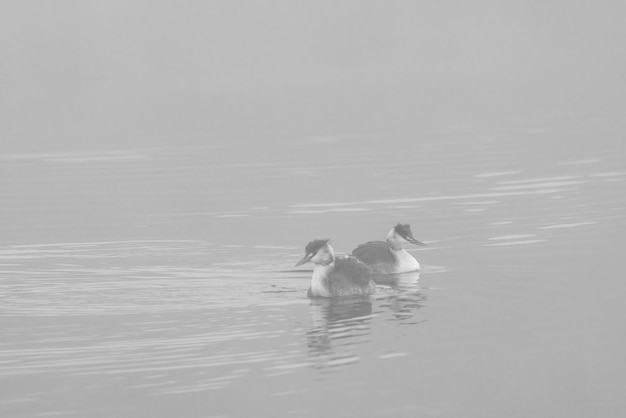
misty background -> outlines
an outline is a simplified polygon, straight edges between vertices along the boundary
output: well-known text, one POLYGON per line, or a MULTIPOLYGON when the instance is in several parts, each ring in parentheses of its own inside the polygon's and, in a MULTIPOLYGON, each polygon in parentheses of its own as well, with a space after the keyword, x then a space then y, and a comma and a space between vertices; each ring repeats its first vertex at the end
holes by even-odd
POLYGON ((158 417, 239 416, 293 416, 588 417, 624 417, 625 360, 623 255, 626 232, 626 1, 614 1, 140 1, 0 1, 0 417, 64 416, 158 417), (376 297, 355 301, 309 301, 306 295, 311 282, 311 268, 293 269, 310 239, 329 238, 338 254, 349 254, 359 243, 382 239, 397 222, 410 223, 415 237, 429 246, 410 249, 423 270, 379 283, 376 297))
POLYGON ((457 131, 467 132, 519 126, 529 128, 587 120, 613 124, 624 120, 626 91, 626 3, 619 1, 584 2, 558 1, 495 2, 386 1, 170 1, 1 1, 0 6, 0 137, 3 152, 83 151, 167 145, 195 145, 232 140, 234 145, 300 136, 416 134, 457 131))

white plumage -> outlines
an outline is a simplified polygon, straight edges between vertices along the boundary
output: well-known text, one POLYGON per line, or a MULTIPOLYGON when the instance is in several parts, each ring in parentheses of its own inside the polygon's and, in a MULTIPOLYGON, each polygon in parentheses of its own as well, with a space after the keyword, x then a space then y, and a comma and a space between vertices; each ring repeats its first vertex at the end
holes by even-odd
POLYGON ((403 248, 407 245, 412 244, 424 246, 427 245, 419 241, 414 238, 409 224, 398 224, 390 230, 385 241, 372 241, 359 245, 353 250, 352 255, 370 267, 375 273, 382 274, 402 273, 419 270, 420 266, 418 261, 403 248))
POLYGON ((368 266, 351 256, 336 257, 333 249, 327 240, 313 240, 305 247, 305 255, 295 266, 310 262, 315 264, 310 287, 307 294, 309 298, 326 297, 339 297, 368 295, 375 292, 375 285, 371 278, 372 271, 368 266))

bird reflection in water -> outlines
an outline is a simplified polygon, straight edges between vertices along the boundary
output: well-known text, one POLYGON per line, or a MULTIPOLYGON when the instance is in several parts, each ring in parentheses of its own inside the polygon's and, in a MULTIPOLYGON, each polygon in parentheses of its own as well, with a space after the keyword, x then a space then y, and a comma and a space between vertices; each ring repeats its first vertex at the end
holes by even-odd
POLYGON ((382 285, 391 287, 391 288, 401 292, 419 292, 419 281, 420 273, 416 271, 414 272, 396 274, 384 274, 374 275, 373 278, 377 285, 382 285))
POLYGON ((371 330, 372 320, 374 316, 391 314, 394 319, 406 324, 419 323, 410 321, 417 309, 421 308, 426 298, 419 291, 419 272, 374 276, 374 281, 380 286, 375 297, 366 296, 360 297, 311 299, 312 326, 306 331, 307 342, 310 358, 313 362, 315 368, 322 370, 331 370, 337 367, 358 362, 360 358, 355 354, 356 348, 359 344, 371 341, 371 330))
POLYGON ((379 314, 387 312, 392 313, 395 319, 401 321, 402 324, 415 324, 422 321, 416 321, 412 322, 408 320, 414 317, 414 313, 423 306, 426 296, 419 291, 419 272, 412 272, 408 273, 380 275, 374 276, 374 281, 379 285, 389 286, 393 292, 384 297, 378 306, 379 309, 374 313, 379 314))
POLYGON ((316 368, 323 369, 358 362, 358 357, 353 353, 354 345, 370 340, 372 313, 372 301, 369 296, 360 297, 311 299, 312 326, 306 332, 309 355, 314 362, 316 368))

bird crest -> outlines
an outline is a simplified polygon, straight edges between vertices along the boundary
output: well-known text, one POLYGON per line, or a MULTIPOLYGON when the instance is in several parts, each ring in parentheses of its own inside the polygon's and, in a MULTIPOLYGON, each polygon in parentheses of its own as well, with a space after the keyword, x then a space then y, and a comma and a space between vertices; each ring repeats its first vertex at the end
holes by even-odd
POLYGON ((315 239, 307 244, 305 248, 305 253, 308 254, 313 254, 317 253, 320 249, 327 245, 329 241, 329 239, 315 239))
POLYGON ((394 228, 395 232, 399 235, 406 239, 408 237, 413 237, 413 235, 409 224, 404 224, 398 223, 394 228))

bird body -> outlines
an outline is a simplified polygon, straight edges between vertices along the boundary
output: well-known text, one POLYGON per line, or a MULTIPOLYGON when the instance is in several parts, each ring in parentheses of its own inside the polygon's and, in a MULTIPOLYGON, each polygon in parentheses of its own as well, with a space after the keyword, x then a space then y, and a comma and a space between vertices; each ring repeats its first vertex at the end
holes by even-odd
POLYGON ((360 245, 352 251, 352 255, 364 263, 371 267, 374 272, 381 274, 389 274, 415 271, 420 269, 419 262, 403 248, 396 250, 392 249, 385 241, 371 241, 360 245))
POLYGON ((375 285, 371 278, 371 269, 366 265, 354 257, 348 256, 336 257, 333 248, 328 244, 328 240, 315 240, 307 245, 304 258, 295 265, 298 266, 307 262, 311 262, 315 264, 311 281, 311 285, 306 296, 312 298, 327 297, 365 296, 375 292, 375 285))
POLYGON ((424 246, 425 244, 419 241, 414 238, 408 224, 398 224, 389 232, 386 241, 372 241, 359 245, 353 250, 352 255, 370 267, 375 273, 384 274, 404 273, 419 270, 420 266, 418 261, 403 248, 410 243, 424 246))

